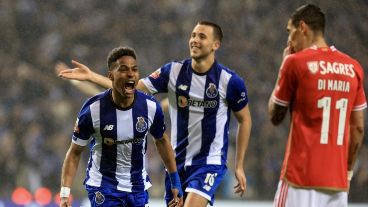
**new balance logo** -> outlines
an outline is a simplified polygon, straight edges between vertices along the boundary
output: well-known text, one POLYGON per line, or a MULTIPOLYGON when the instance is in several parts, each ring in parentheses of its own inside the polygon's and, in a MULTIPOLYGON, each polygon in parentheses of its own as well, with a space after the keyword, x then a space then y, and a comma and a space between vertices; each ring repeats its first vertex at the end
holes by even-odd
POLYGON ((104 129, 102 130, 108 130, 109 131, 113 130, 114 126, 115 125, 105 125, 104 129))
POLYGON ((184 91, 186 91, 188 87, 189 86, 185 85, 182 84, 178 86, 178 88, 184 91))

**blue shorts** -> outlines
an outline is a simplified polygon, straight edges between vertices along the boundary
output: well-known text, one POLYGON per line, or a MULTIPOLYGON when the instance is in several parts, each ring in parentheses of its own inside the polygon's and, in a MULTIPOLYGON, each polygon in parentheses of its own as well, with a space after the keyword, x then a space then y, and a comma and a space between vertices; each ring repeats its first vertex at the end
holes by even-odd
POLYGON ((95 187, 86 185, 86 189, 88 193, 88 197, 91 203, 91 207, 109 207, 113 206, 126 207, 145 207, 148 203, 149 196, 147 191, 137 192, 127 192, 99 187, 95 187))
MULTIPOLYGON (((225 176, 227 169, 226 165, 201 165, 197 166, 189 166, 178 169, 179 174, 182 184, 183 192, 185 192, 184 199, 185 199, 187 193, 192 192, 197 194, 205 198, 209 201, 210 205, 212 206, 214 202, 214 195, 216 190, 225 176)), ((165 196, 166 204, 173 199, 171 188, 170 179, 169 181, 168 173, 166 173, 165 182, 165 189, 166 191, 165 196)))

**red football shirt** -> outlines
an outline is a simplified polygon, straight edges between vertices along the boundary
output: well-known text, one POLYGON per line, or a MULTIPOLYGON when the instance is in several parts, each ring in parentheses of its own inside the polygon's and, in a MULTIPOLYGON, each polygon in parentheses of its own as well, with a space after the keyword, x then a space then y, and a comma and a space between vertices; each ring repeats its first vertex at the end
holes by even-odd
POLYGON ((349 123, 351 111, 365 109, 367 105, 363 85, 364 72, 359 63, 347 55, 333 48, 318 48, 314 46, 286 57, 280 69, 278 85, 273 96, 273 101, 277 104, 290 107, 291 117, 290 130, 281 174, 281 178, 297 186, 304 187, 338 190, 347 190, 347 164, 349 137, 349 123))

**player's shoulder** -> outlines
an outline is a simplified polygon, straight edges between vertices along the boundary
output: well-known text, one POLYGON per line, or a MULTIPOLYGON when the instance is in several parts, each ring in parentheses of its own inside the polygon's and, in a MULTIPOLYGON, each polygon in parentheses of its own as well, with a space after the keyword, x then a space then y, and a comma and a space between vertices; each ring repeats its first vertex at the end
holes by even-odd
POLYGON ((161 66, 159 70, 160 70, 160 73, 168 73, 174 69, 175 71, 175 69, 179 70, 184 67, 186 66, 184 65, 190 65, 190 60, 186 59, 184 60, 173 60, 169 62, 168 62, 161 66))
POLYGON ((80 113, 81 117, 83 114, 89 114, 90 110, 90 106, 99 101, 107 97, 108 98, 111 91, 111 89, 109 89, 107 90, 102 92, 94 96, 87 99, 84 103, 81 109, 80 113))
POLYGON ((111 89, 107 89, 109 90, 106 90, 102 92, 101 92, 94 96, 87 99, 84 104, 84 107, 88 106, 104 98, 108 97, 111 92, 111 89))
POLYGON ((238 74, 232 69, 231 69, 228 67, 217 61, 215 61, 216 66, 217 70, 221 71, 222 72, 228 73, 229 75, 234 76, 232 75, 238 76, 238 74))
POLYGON ((331 50, 335 52, 337 56, 338 55, 342 57, 340 58, 344 58, 352 62, 353 64, 360 65, 359 61, 353 57, 348 54, 337 49, 333 46, 331 46, 331 50))
POLYGON ((173 60, 165 64, 164 66, 168 66, 176 64, 181 65, 182 65, 190 63, 191 60, 189 59, 184 59, 182 60, 173 60))
POLYGON ((145 91, 138 90, 136 91, 137 97, 137 98, 143 100, 147 100, 155 102, 158 102, 154 97, 153 95, 143 92, 145 91))

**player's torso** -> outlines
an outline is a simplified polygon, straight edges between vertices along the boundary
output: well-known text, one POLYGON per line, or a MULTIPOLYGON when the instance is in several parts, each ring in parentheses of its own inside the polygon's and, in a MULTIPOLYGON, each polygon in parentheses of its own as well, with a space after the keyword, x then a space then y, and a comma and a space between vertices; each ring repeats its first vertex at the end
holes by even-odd
POLYGON ((284 164, 288 166, 288 175, 292 181, 297 184, 310 186, 338 188, 342 188, 346 187, 346 179, 343 172, 346 170, 346 161, 348 141, 348 123, 350 119, 350 115, 358 86, 357 75, 354 70, 354 63, 350 58, 335 51, 329 50, 325 51, 319 50, 317 51, 311 50, 298 59, 295 89, 295 96, 290 106, 292 109, 292 117, 291 130, 289 144, 289 157, 284 164))
POLYGON ((172 66, 170 74, 170 79, 168 85, 168 93, 170 101, 170 114, 172 127, 171 134, 173 146, 179 158, 183 159, 180 163, 185 161, 186 165, 211 163, 212 164, 223 164, 222 152, 224 145, 224 137, 227 130, 225 128, 228 124, 228 109, 225 98, 228 81, 231 76, 220 69, 218 65, 214 65, 211 70, 204 74, 198 74, 193 71, 188 63, 183 65, 172 66))
POLYGON ((89 172, 90 178, 89 183, 95 186, 98 183, 108 183, 108 185, 116 185, 118 190, 130 191, 134 185, 144 185, 143 179, 145 179, 147 175, 145 167, 145 156, 147 145, 147 135, 154 116, 154 112, 145 98, 139 95, 136 99, 133 107, 125 109, 120 109, 113 105, 109 98, 102 99, 98 102, 96 102, 90 106, 93 125, 95 131, 91 147, 91 155, 89 172))

